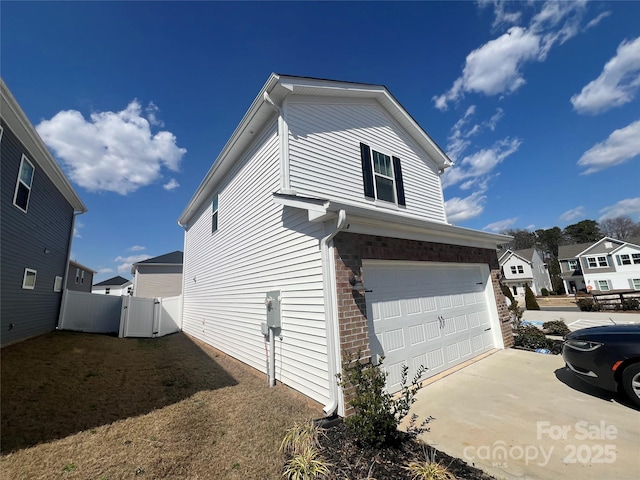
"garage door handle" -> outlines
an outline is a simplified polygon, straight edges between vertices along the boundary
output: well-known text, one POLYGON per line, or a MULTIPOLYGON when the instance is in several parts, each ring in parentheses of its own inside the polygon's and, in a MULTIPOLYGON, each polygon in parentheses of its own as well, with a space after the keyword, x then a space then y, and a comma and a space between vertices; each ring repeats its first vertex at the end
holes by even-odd
POLYGON ((438 317, 439 323, 439 325, 441 329, 445 327, 445 319, 441 316, 438 317))
POLYGON ((484 330, 485 332, 491 330, 491 327, 487 328, 484 330))

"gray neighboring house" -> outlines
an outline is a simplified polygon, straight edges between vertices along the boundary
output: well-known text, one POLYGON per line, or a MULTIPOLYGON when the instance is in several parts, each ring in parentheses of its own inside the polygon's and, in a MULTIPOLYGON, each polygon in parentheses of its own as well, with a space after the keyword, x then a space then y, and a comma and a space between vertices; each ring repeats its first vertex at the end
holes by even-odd
POLYGON ((133 296, 148 298, 154 298, 171 297, 181 295, 182 291, 183 263, 183 251, 175 251, 170 253, 162 255, 136 263, 132 266, 131 273, 134 277, 133 284, 133 296))
POLYGON ((1 221, 0 286, 2 291, 0 340, 3 347, 56 329, 58 321, 63 289, 73 235, 75 215, 85 213, 87 209, 2 79, 0 79, 1 100, 0 105, 1 221))
POLYGON ((98 294, 119 296, 126 295, 131 295, 133 290, 132 281, 120 276, 116 276, 93 285, 92 289, 92 293, 98 294))
POLYGON ((70 260, 69 263, 66 286, 68 290, 87 292, 92 292, 93 276, 97 272, 79 263, 74 260, 70 260))

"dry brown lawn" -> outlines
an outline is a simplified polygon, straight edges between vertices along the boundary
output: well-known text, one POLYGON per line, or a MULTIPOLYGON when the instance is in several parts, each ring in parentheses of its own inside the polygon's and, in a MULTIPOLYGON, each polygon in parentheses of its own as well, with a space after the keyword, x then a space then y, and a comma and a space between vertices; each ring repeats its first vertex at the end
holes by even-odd
POLYGON ((286 429, 295 422, 318 417, 322 413, 281 385, 269 389, 266 379, 248 367, 181 333, 157 339, 122 339, 108 336, 66 332, 56 332, 4 348, 1 352, 1 384, 0 477, 4 479, 128 479, 280 479, 284 459, 277 450, 286 429))

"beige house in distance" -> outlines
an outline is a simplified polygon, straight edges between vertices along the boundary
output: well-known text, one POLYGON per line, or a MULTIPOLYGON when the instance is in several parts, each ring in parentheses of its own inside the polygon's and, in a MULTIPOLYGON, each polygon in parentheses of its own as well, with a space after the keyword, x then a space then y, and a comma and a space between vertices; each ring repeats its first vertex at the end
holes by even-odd
POLYGON ((133 297, 154 298, 171 297, 181 295, 182 291, 183 257, 183 251, 175 251, 170 253, 155 257, 136 263, 132 266, 131 273, 134 277, 133 282, 133 297))

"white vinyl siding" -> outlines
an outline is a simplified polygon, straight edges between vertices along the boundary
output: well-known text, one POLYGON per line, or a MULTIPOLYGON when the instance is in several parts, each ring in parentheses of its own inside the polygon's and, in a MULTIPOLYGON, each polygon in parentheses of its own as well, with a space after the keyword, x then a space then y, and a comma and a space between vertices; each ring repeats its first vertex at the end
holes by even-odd
POLYGON ((409 138, 384 111, 377 103, 351 102, 341 100, 291 96, 285 109, 290 133, 289 138, 290 173, 291 188, 301 195, 328 199, 371 208, 384 208, 399 209, 396 205, 367 199, 364 193, 360 146, 361 142, 369 146, 372 151, 380 151, 397 157, 401 160, 406 207, 402 207, 403 213, 438 222, 446 222, 441 185, 435 164, 409 138))
POLYGON ((282 329, 276 339, 276 379, 322 403, 328 401, 329 387, 321 254, 318 241, 325 235, 323 225, 309 223, 305 212, 278 205, 273 200, 273 195, 280 187, 279 143, 274 122, 257 137, 255 145, 247 151, 217 188, 220 204, 224 210, 217 233, 211 236, 212 201, 208 202, 193 218, 187 227, 185 235, 184 270, 183 331, 261 371, 266 373, 265 343, 260 324, 266 320, 265 298, 268 291, 281 290, 282 329))

